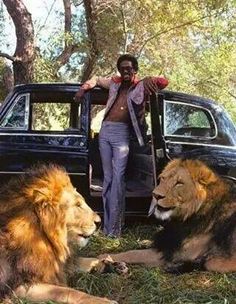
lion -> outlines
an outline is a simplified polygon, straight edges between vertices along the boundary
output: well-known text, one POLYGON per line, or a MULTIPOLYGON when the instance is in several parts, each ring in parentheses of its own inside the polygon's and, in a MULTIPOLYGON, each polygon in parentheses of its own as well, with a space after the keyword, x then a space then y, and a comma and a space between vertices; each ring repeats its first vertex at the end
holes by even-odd
MULTIPOLYGON (((153 192, 153 198, 149 213, 154 213, 155 217, 162 222, 163 228, 158 231, 155 236, 152 248, 140 250, 133 250, 116 254, 110 254, 109 258, 117 262, 122 261, 128 263, 144 264, 148 266, 157 266, 169 272, 178 274, 195 270, 204 270, 224 273, 236 271, 236 202, 235 187, 232 181, 224 179, 215 173, 201 161, 197 160, 190 160, 175 159, 168 163, 168 164, 160 175, 160 182, 153 192)), ((102 255, 98 258, 103 259, 108 255, 102 255)))
MULTIPOLYGON (((100 218, 86 203, 84 199, 71 184, 69 177, 63 168, 53 165, 45 165, 31 169, 23 176, 13 179, 1 189, 0 194, 0 295, 1 299, 12 295, 32 301, 53 301, 72 304, 78 303, 89 304, 113 304, 117 302, 84 293, 66 286, 66 262, 72 253, 70 245, 75 243, 81 247, 86 245, 89 238, 96 230, 96 224, 100 222, 100 218)), ((75 270, 88 270, 92 259, 78 258, 75 270)))

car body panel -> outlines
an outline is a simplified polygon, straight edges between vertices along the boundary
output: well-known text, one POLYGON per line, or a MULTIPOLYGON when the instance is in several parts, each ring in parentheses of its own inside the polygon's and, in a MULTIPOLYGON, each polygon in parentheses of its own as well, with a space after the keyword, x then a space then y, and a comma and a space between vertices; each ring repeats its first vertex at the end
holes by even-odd
MULTIPOLYGON (((90 192, 92 169, 96 172, 97 165, 97 172, 102 176, 98 145, 98 136, 92 134, 91 125, 92 105, 105 105, 108 95, 108 91, 97 87, 87 92, 81 105, 77 104, 73 99, 79 88, 79 84, 54 83, 56 84, 33 84, 16 86, 13 91, 9 94, 0 108, 0 184, 4 183, 12 176, 25 173, 28 168, 39 163, 55 163, 64 167, 70 175, 73 183, 87 199, 90 206, 98 212, 102 212, 101 192, 90 192), (47 119, 63 116, 68 124, 68 128, 58 130, 50 129, 36 129, 35 124, 35 114, 40 109, 36 127, 46 119, 41 119, 44 105, 51 107, 52 112, 47 119), (56 106, 61 111, 57 116, 56 106), (92 152, 96 142, 96 153, 92 152), (63 112, 64 105, 68 112, 63 112)), ((164 90, 152 96, 149 106, 150 124, 149 141, 144 152, 138 147, 132 150, 135 156, 132 160, 130 169, 126 171, 138 180, 146 179, 147 194, 139 196, 139 191, 127 192, 127 214, 138 215, 146 214, 150 203, 152 187, 158 183, 158 175, 168 161, 176 157, 200 159, 207 163, 220 174, 236 178, 236 128, 224 109, 212 101, 201 97, 182 93, 164 90)), ((131 185, 134 180, 130 180, 126 183, 131 185)))

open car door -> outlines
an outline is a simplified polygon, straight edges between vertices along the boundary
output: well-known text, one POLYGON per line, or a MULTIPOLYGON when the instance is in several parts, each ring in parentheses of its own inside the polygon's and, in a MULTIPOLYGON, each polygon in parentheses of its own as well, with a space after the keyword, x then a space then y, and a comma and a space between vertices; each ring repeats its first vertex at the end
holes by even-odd
POLYGON ((158 177, 165 165, 167 161, 166 153, 165 148, 165 142, 163 138, 163 123, 162 125, 163 117, 163 94, 159 93, 160 94, 152 94, 150 100, 150 107, 151 129, 151 143, 153 159, 153 167, 154 183, 156 186, 158 178, 158 177))
POLYGON ((69 174, 74 185, 79 188, 80 192, 86 195, 86 188, 88 190, 88 120, 85 119, 88 108, 88 102, 84 101, 82 105, 74 103, 73 98, 78 87, 68 87, 57 85, 26 85, 17 87, 6 101, 1 110, 0 117, 0 169, 1 181, 5 181, 10 177, 14 175, 24 174, 29 167, 42 163, 46 164, 51 163, 63 166, 69 174))

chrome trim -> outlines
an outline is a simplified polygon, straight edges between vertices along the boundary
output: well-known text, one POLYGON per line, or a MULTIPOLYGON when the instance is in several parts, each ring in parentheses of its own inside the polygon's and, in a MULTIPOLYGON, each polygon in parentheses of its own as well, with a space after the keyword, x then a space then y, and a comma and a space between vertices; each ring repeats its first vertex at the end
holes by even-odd
MULTIPOLYGON (((0 171, 0 174, 23 174, 27 173, 27 171, 0 171)), ((68 174, 71 175, 81 176, 85 176, 88 174, 84 173, 71 173, 67 171, 68 174)))
POLYGON ((4 133, 0 131, 0 137, 1 135, 5 135, 7 136, 9 135, 13 136, 11 135, 20 136, 41 136, 46 137, 44 136, 55 137, 82 137, 86 135, 78 134, 46 134, 30 133, 14 133, 8 132, 10 133, 4 132, 4 133))
POLYGON ((29 123, 30 105, 30 94, 29 93, 25 94, 26 96, 26 100, 25 115, 25 128, 27 131, 29 123))
POLYGON ((232 181, 236 183, 236 178, 232 176, 226 175, 221 175, 221 177, 232 180, 232 181))
POLYGON ((217 137, 218 133, 218 128, 213 115, 212 115, 211 111, 202 106, 194 105, 189 104, 189 103, 177 101, 173 101, 164 99, 164 110, 163 108, 164 117, 163 121, 164 129, 163 127, 164 132, 164 136, 178 137, 189 138, 194 138, 210 139, 214 139, 217 137), (208 112, 212 119, 215 129, 215 136, 209 137, 211 136, 188 136, 180 135, 166 134, 166 126, 165 122, 166 112, 166 103, 179 104, 183 104, 192 107, 203 109, 203 110, 208 112))
POLYGON ((165 140, 166 145, 167 144, 171 143, 171 144, 188 145, 202 146, 213 147, 224 148, 236 150, 236 146, 231 146, 219 145, 215 144, 201 143, 184 142, 177 141, 175 142, 176 141, 165 140))
POLYGON ((26 130, 28 129, 29 117, 30 99, 30 95, 29 93, 25 93, 25 94, 18 95, 15 99, 11 106, 2 118, 0 124, 0 130, 10 130, 14 129, 19 130, 26 130), (12 110, 15 106, 21 97, 25 97, 25 108, 24 123, 24 127, 5 127, 1 126, 1 124, 4 119, 8 114, 8 113, 12 111, 12 110))

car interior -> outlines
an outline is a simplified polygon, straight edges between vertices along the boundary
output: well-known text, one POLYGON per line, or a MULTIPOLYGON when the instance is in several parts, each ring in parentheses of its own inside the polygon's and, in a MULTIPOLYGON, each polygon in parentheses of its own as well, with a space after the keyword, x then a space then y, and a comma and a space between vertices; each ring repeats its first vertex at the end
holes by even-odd
MULTIPOLYGON (((131 138, 130 145, 130 149, 128 162, 125 176, 126 182, 126 197, 150 197, 154 187, 153 168, 153 159, 150 140, 147 141, 144 147, 140 147, 138 143, 135 138, 131 138)), ((100 106, 98 106, 100 111, 97 112, 93 109, 97 106, 94 104, 91 113, 96 113, 95 117, 91 117, 91 132, 90 149, 89 147, 90 155, 90 192, 91 196, 101 196, 102 188, 103 175, 102 171, 102 167, 99 148, 99 131, 100 129, 104 111, 100 106)), ((147 139, 150 139, 150 135, 148 135, 147 139)))

